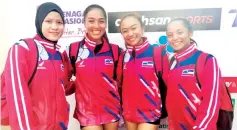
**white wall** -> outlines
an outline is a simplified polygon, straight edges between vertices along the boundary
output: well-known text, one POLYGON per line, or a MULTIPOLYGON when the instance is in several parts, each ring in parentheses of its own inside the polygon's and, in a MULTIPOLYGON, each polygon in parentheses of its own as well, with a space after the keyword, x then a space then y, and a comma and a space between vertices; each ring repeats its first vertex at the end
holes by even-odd
MULTIPOLYGON (((10 46, 9 38, 8 36, 9 32, 7 24, 7 19, 5 19, 6 15, 6 13, 0 13, 0 19, 1 17, 0 22, 1 20, 0 25, 0 31, 1 29, 0 38, 1 39, 0 46, 1 46, 0 49, 0 73, 1 73, 3 68, 7 53, 8 49, 10 46)), ((0 12, 5 12, 6 8, 5 3, 4 1, 0 1, 0 12)), ((1 129, 6 130, 10 129, 7 127, 2 127, 1 125, 1 129)), ((1 78, 0 81, 1 83, 1 78)))
MULTIPOLYGON (((4 63, 8 49, 10 46, 11 45, 9 41, 9 35, 8 35, 9 33, 7 21, 8 21, 6 17, 7 17, 6 13, 0 13, 1 22, 0 27, 1 32, 0 35, 1 42, 0 43, 1 47, 0 48, 0 72, 2 71, 4 64, 4 63)), ((5 2, 4 1, 0 1, 0 12, 6 12, 5 9, 6 11, 6 6, 4 6, 5 2)))

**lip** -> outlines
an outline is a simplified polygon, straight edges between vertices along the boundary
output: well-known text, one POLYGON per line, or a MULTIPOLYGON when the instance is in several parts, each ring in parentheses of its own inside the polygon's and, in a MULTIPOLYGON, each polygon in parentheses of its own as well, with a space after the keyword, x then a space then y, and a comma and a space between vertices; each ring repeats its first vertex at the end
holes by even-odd
POLYGON ((100 30, 93 30, 90 32, 94 35, 100 35, 102 31, 100 30))
POLYGON ((95 30, 91 30, 94 31, 102 31, 99 29, 93 29, 95 30))
POLYGON ((178 42, 174 42, 170 43, 173 45, 171 46, 177 47, 181 45, 182 44, 179 40, 178 42))
POLYGON ((131 38, 127 38, 127 40, 132 42, 136 40, 136 37, 129 37, 131 38))
POLYGON ((48 32, 51 34, 59 34, 59 32, 48 32))

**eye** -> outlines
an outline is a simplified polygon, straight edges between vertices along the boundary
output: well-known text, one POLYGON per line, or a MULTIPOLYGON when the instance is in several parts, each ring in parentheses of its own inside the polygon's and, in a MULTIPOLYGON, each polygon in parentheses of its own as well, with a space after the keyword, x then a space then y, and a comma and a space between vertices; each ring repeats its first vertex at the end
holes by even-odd
POLYGON ((60 25, 64 23, 60 21, 58 21, 57 24, 61 24, 60 25))
POLYGON ((100 20, 99 23, 104 24, 105 22, 105 20, 100 20))
POLYGON ((88 20, 89 23, 94 23, 94 20, 88 20))
POLYGON ((136 30, 136 27, 132 27, 132 30, 136 30))
POLYGON ((47 20, 44 22, 51 24, 53 22, 51 20, 47 20))
POLYGON ((179 32, 176 34, 180 34, 179 35, 183 34, 183 32, 179 32))
POLYGON ((122 33, 127 33, 128 31, 127 30, 123 30, 122 33))
POLYGON ((173 36, 170 34, 168 34, 167 37, 170 38, 173 36))

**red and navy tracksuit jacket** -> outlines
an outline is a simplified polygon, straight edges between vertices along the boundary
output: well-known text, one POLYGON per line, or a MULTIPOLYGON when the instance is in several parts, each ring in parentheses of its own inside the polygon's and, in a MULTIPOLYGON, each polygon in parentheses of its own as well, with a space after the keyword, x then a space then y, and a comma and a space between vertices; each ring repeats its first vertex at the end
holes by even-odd
POLYGON ((172 130, 216 130, 216 124, 218 117, 220 105, 220 84, 222 83, 220 70, 217 63, 216 58, 211 55, 208 56, 206 63, 202 70, 198 70, 195 72, 195 65, 200 54, 204 53, 197 49, 195 44, 191 43, 186 49, 181 52, 176 53, 174 56, 176 60, 176 64, 171 66, 168 79, 168 86, 167 97, 166 101, 169 121, 169 129, 172 130), (199 86, 195 76, 195 73, 197 73, 201 86, 199 86))
POLYGON ((5 88, 0 88, 6 92, 6 99, 9 117, 10 126, 12 130, 53 130, 66 129, 68 124, 69 116, 69 105, 66 100, 64 89, 65 85, 64 81, 66 81, 64 75, 64 65, 62 61, 62 56, 58 50, 59 46, 48 42, 36 35, 34 38, 35 46, 28 46, 26 42, 20 41, 13 45, 9 51, 3 75, 4 78, 5 88), (28 82, 33 73, 36 66, 37 68, 36 73, 30 84, 28 86, 28 82), (40 56, 36 59, 37 51, 40 56), (36 65, 38 59, 38 65, 36 65))
POLYGON ((67 55, 71 54, 70 51, 78 52, 75 65, 76 71, 76 92, 75 90, 76 106, 74 116, 79 121, 81 126, 99 125, 117 121, 120 120, 120 114, 121 110, 120 103, 120 97, 118 92, 118 88, 116 82, 113 78, 114 72, 114 62, 118 60, 119 55, 118 52, 119 47, 116 45, 107 43, 107 39, 103 38, 103 43, 102 47, 99 52, 95 54, 94 51, 96 47, 96 43, 92 41, 85 37, 83 42, 76 42, 71 45, 76 44, 81 44, 79 49, 74 47, 67 49, 67 55), (112 50, 111 52, 109 45, 111 45, 112 50), (112 51, 114 55, 114 61, 112 55, 112 51), (77 49, 75 50, 71 49, 77 49))
MULTIPOLYGON (((141 45, 133 47, 131 46, 127 46, 127 50, 120 55, 118 67, 117 71, 118 75, 118 80, 121 84, 122 90, 122 101, 123 115, 125 120, 137 123, 152 122, 159 120, 161 113, 162 104, 160 96, 159 85, 157 76, 154 68, 153 55, 153 51, 155 51, 158 49, 154 49, 154 46, 150 44, 146 38, 144 38, 144 42, 141 45)), ((158 63, 160 56, 154 56, 156 61, 156 67, 159 71, 161 69, 160 62, 158 63)), ((166 55, 166 61, 164 66, 168 66, 168 57, 166 55)), ((165 82, 168 77, 163 74, 165 82)), ((161 54, 161 52, 158 52, 154 54, 161 54)), ((166 75, 168 71, 168 67, 167 68, 166 75)))

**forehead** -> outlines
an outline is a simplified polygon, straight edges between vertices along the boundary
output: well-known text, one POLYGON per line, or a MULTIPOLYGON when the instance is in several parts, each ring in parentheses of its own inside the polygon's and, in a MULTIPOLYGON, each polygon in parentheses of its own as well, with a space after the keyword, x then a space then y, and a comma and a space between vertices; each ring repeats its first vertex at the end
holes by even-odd
POLYGON ((86 18, 96 18, 94 19, 99 18, 105 18, 105 17, 101 9, 95 8, 92 9, 87 13, 86 18))
POLYGON ((185 27, 183 22, 179 20, 175 21, 174 21, 168 24, 167 29, 168 32, 172 31, 183 30, 187 30, 187 28, 185 27))
POLYGON ((124 27, 129 27, 135 24, 139 24, 138 25, 140 24, 138 20, 137 18, 136 20, 136 18, 132 16, 129 16, 124 19, 123 20, 121 23, 121 27, 123 28, 124 27))
POLYGON ((48 13, 46 17, 44 18, 47 19, 62 19, 62 18, 58 12, 53 11, 49 13, 48 13))

